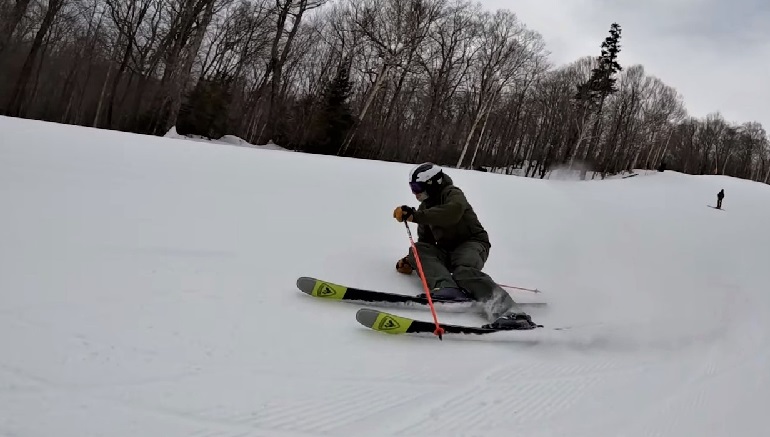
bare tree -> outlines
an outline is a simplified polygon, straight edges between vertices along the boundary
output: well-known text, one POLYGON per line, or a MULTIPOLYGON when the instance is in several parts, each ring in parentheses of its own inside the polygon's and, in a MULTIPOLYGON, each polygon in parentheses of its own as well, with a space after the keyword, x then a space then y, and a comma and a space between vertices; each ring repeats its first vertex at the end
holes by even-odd
POLYGON ((369 91, 366 101, 357 116, 358 121, 340 148, 339 154, 346 154, 359 126, 391 70, 400 70, 395 81, 395 89, 383 122, 387 123, 408 72, 417 63, 416 54, 443 8, 443 0, 363 0, 350 3, 350 15, 355 29, 369 45, 369 49, 376 53, 380 66, 376 76, 376 80, 369 91))
POLYGON ((345 131, 326 138, 323 153, 396 161, 433 161, 442 164, 544 178, 580 159, 582 170, 602 177, 641 168, 667 168, 688 173, 730 175, 765 182, 770 181, 770 140, 760 123, 729 123, 716 111, 701 119, 688 116, 681 95, 659 78, 647 75, 641 64, 615 69, 613 54, 618 52, 619 26, 613 25, 600 57, 585 56, 565 65, 550 65, 541 38, 508 10, 488 11, 472 0, 136 0, 127 3, 112 0, 0 0, 0 111, 6 114, 162 135, 177 122, 181 107, 184 114, 210 111, 206 93, 192 97, 199 85, 215 83, 226 89, 226 103, 216 103, 229 117, 227 131, 253 142, 276 141, 289 148, 310 151, 318 133, 344 118, 345 131), (336 103, 345 113, 333 115, 325 104, 333 82, 344 88, 344 100, 336 103))
POLYGON ((43 41, 51 27, 55 18, 65 4, 65 0, 48 0, 46 11, 39 29, 36 34, 29 52, 19 74, 14 90, 9 103, 8 115, 15 116, 19 116, 23 114, 23 105, 27 86, 31 78, 32 71, 38 55, 43 45, 43 41))
POLYGON ((513 14, 507 11, 498 11, 495 15, 482 14, 480 37, 474 62, 478 67, 471 67, 474 81, 469 84, 468 91, 475 96, 470 113, 472 121, 459 157, 456 166, 461 166, 471 141, 480 122, 489 115, 496 101, 504 90, 513 84, 512 82, 526 75, 526 70, 535 66, 544 49, 544 45, 539 34, 528 30, 513 14))
POLYGON ((16 0, 12 8, 10 6, 10 0, 4 0, 0 5, 0 55, 2 55, 4 50, 7 46, 14 32, 27 11, 30 0, 16 0))

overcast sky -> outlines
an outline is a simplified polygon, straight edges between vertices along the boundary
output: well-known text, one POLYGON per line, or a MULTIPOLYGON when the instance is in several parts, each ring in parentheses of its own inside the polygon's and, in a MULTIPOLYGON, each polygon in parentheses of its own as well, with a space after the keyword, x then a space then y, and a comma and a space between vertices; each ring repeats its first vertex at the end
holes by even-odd
POLYGON ((623 66, 642 63, 647 74, 658 77, 681 94, 690 115, 700 117, 719 110, 728 122, 759 121, 770 133, 770 0, 479 0, 486 10, 509 9, 529 28, 538 32, 543 36, 553 62, 560 65, 571 62, 583 56, 597 56, 613 21, 621 25, 621 50, 618 61, 623 66))

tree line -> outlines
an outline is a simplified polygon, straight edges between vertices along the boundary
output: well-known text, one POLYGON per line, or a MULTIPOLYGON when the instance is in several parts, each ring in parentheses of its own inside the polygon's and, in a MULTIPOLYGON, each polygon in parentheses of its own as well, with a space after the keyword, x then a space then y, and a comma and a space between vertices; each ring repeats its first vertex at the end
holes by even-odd
POLYGON ((478 3, 459 0, 0 0, 0 111, 6 115, 163 136, 175 125, 178 132, 215 138, 228 133, 260 145, 271 140, 287 148, 305 152, 404 162, 430 161, 462 168, 489 168, 541 178, 554 168, 589 168, 602 176, 638 168, 666 168, 693 174, 730 175, 768 183, 770 179, 770 143, 762 124, 727 122, 718 111, 700 119, 688 115, 678 92, 637 65, 621 66, 617 61, 623 33, 619 24, 611 23, 606 40, 597 43, 597 51, 566 65, 553 65, 540 33, 530 29, 510 10, 487 11, 478 3))

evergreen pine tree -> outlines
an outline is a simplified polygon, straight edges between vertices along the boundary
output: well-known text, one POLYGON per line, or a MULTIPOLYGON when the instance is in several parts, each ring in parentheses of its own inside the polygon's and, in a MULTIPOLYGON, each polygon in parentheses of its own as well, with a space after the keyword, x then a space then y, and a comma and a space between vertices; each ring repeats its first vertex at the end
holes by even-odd
MULTIPOLYGON (((617 91, 615 74, 623 69, 617 61, 617 56, 620 51, 619 43, 621 31, 620 26, 616 23, 612 23, 610 30, 610 34, 601 45, 601 53, 597 60, 597 66, 593 68, 588 80, 577 85, 577 91, 574 97, 578 113, 578 117, 581 121, 578 134, 578 138, 570 159, 570 169, 578 155, 582 153, 581 145, 585 139, 590 138, 584 155, 588 157, 593 146, 599 125, 601 112, 607 96, 617 91), (593 123, 590 136, 587 125, 593 117, 593 123)), ((581 172, 581 179, 585 179, 586 173, 585 167, 581 172)))
POLYGON ((597 58, 598 64, 592 71, 590 78, 585 82, 578 85, 575 98, 591 107, 601 106, 607 96, 617 91, 615 74, 623 69, 617 61, 617 56, 620 51, 620 45, 619 43, 621 31, 620 26, 616 23, 612 23, 610 30, 610 34, 601 45, 601 55, 597 58))
POLYGON ((335 154, 344 140, 347 134, 354 123, 354 118, 348 100, 352 93, 352 85, 348 73, 347 62, 343 61, 338 68, 335 76, 326 86, 321 96, 321 107, 312 123, 310 139, 306 147, 309 152, 324 154, 335 154))
POLYGON ((231 93, 229 89, 229 81, 223 78, 215 79, 206 79, 202 78, 186 96, 185 102, 182 103, 177 120, 177 133, 184 135, 197 135, 211 139, 218 139, 227 133, 229 122, 228 109, 231 98, 231 93))

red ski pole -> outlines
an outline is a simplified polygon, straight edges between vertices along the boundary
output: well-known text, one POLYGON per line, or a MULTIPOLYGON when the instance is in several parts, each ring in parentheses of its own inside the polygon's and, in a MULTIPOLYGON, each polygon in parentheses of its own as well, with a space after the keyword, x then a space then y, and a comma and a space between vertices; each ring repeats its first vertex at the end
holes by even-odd
POLYGON ((440 340, 444 340, 442 336, 444 332, 443 328, 440 327, 427 282, 424 274, 419 256, 407 221, 404 222, 415 259, 417 263, 418 272, 422 282, 433 318, 436 328, 433 334, 438 336, 440 340))

